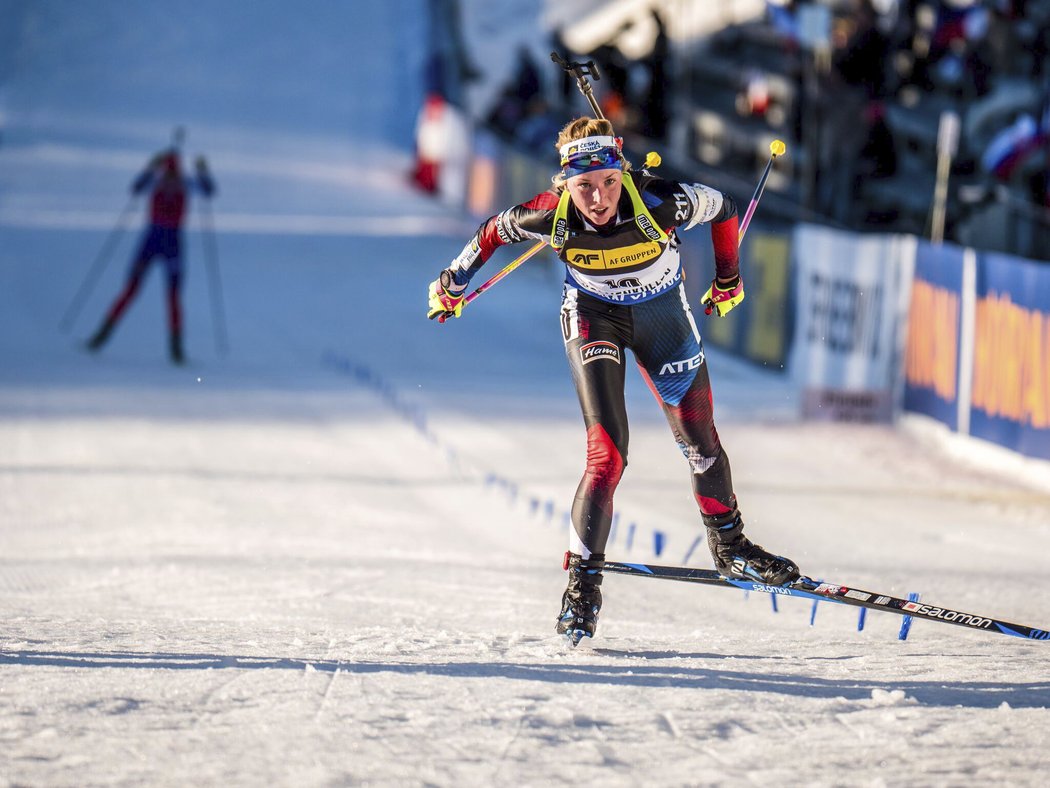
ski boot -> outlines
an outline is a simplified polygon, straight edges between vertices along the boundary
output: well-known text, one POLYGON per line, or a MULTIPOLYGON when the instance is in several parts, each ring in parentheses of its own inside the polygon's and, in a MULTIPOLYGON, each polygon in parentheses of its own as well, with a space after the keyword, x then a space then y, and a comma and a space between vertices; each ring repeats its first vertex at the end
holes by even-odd
POLYGON ((84 344, 88 351, 95 352, 100 350, 107 341, 114 327, 114 323, 108 321, 103 323, 93 336, 84 344))
POLYGON ((181 336, 177 334, 172 334, 170 341, 170 355, 172 363, 178 365, 182 365, 185 361, 182 346, 181 336))
POLYGON ((738 509, 722 515, 702 515, 707 531, 708 545, 714 560, 715 567, 724 577, 737 579, 752 580, 776 586, 784 585, 797 579, 801 575, 794 562, 782 556, 773 555, 743 536, 744 525, 738 509))
POLYGON ((600 587, 603 580, 604 554, 592 554, 587 560, 576 554, 566 551, 564 567, 569 573, 569 581, 562 600, 562 609, 557 622, 556 631, 567 636, 574 648, 583 637, 593 637, 597 625, 598 615, 602 602, 600 587))

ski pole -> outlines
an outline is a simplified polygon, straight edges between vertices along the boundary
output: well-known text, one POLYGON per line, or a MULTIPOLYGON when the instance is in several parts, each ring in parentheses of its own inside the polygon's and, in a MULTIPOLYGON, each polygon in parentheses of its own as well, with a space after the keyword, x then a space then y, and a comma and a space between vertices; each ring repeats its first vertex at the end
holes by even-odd
POLYGON ((205 252, 205 261, 208 272, 210 285, 209 290, 212 309, 212 323, 217 351, 223 356, 227 355, 228 347, 224 316, 222 290, 217 254, 217 246, 210 197, 205 197, 203 201, 203 207, 201 215, 202 223, 202 236, 205 252))
POLYGON ((765 168, 746 211, 739 230, 738 243, 742 242, 753 215, 761 198, 774 161, 777 157, 785 153, 786 147, 782 140, 776 139, 770 145, 770 157, 766 164, 765 168))
MULTIPOLYGON (((555 52, 551 52, 551 60, 576 77, 578 88, 587 100, 598 120, 604 118, 587 78, 592 77, 596 80, 600 79, 600 74, 596 65, 592 60, 585 63, 569 62, 555 52)), ((464 302, 464 306, 472 302, 483 293, 541 250, 546 245, 545 241, 540 241, 506 266, 499 272, 467 296, 464 302)))
POLYGON ((506 266, 499 272, 475 290, 465 298, 464 305, 469 304, 489 288, 494 285, 546 246, 546 242, 540 241, 506 266))
POLYGON ((137 202, 137 195, 133 194, 130 198, 93 262, 88 272, 61 319, 59 326, 63 332, 67 332, 79 314, 84 301, 92 291, 99 277, 108 263, 117 244, 126 230, 126 223, 137 202))
MULTIPOLYGON (((783 155, 787 149, 785 145, 779 138, 770 143, 770 157, 766 164, 763 172, 754 192, 739 229, 738 236, 738 248, 742 241, 764 191, 766 183, 774 161, 779 155, 783 155)), ((708 300, 705 304, 705 314, 710 315, 714 310, 714 304, 708 300)))

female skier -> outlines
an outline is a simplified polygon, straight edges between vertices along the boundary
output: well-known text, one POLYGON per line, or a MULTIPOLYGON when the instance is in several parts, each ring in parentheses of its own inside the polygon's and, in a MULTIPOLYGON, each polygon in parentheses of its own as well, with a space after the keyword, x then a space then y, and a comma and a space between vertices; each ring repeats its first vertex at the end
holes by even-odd
POLYGON ((649 387, 660 400, 673 433, 692 470, 692 489, 701 513, 715 566, 721 574, 780 586, 799 577, 799 570, 792 560, 769 553, 743 535, 744 526, 733 489, 729 461, 715 430, 711 387, 701 339, 683 288, 677 231, 711 222, 716 275, 702 301, 724 316, 745 298, 738 268, 738 216, 731 196, 700 184, 684 184, 657 177, 644 170, 636 175, 622 153, 622 143, 606 119, 579 118, 564 126, 557 141, 561 166, 550 190, 486 220, 458 256, 429 287, 429 318, 460 317, 469 280, 500 245, 530 240, 547 240, 567 267, 560 317, 564 341, 587 432, 586 467, 572 506, 572 525, 565 565, 570 574, 556 628, 575 643, 594 634, 602 599, 600 588, 613 511, 613 495, 627 462, 628 425, 624 394, 626 350, 630 348, 649 387))

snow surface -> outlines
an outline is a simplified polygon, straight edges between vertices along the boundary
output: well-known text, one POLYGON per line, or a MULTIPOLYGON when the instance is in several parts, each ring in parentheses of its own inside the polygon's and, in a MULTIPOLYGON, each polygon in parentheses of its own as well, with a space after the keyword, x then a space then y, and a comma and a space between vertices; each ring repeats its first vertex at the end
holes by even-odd
MULTIPOLYGON (((169 3, 3 3, 16 19, 19 47, 4 58, 5 123, 0 153, 0 783, 7 785, 984 785, 1043 785, 1050 762, 1050 646, 916 620, 907 641, 897 640, 900 617, 870 613, 861 632, 853 609, 823 603, 810 627, 810 604, 725 590, 609 575, 598 637, 571 651, 552 629, 564 583, 565 516, 583 464, 583 434, 558 331, 559 274, 547 261, 533 260, 445 326, 424 319, 426 284, 459 249, 473 224, 406 186, 424 23, 420 2, 278 4, 190 3, 175 16, 169 3), (118 288, 141 225, 141 203, 68 334, 58 328, 125 204, 129 179, 179 122, 188 126, 187 152, 208 154, 221 190, 214 203, 230 355, 216 351, 198 204, 188 236, 187 365, 166 363, 160 281, 156 270, 108 347, 96 357, 79 349, 118 288)), ((791 381, 711 350, 718 420, 752 538, 795 558, 808 574, 1036 626, 1049 626, 1050 502, 1045 464, 1021 483, 994 454, 971 442, 961 451, 927 430, 801 423, 791 381)), ((650 395, 634 375, 628 393, 632 422, 631 463, 617 496, 620 520, 610 557, 707 566, 686 468, 650 395)))

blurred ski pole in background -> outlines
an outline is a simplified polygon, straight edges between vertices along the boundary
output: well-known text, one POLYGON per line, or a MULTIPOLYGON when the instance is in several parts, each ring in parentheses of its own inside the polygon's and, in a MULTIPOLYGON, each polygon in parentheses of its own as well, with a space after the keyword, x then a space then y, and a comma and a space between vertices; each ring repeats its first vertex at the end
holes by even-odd
POLYGON ((66 310, 59 324, 60 329, 67 333, 79 314, 85 300, 89 296, 112 256, 119 241, 127 230, 128 221, 135 209, 138 201, 138 195, 132 195, 126 205, 89 269, 87 274, 66 310))
POLYGON ((205 252, 205 263, 208 273, 210 299, 212 310, 212 322, 217 352, 224 357, 229 352, 224 312, 222 286, 219 268, 217 244, 210 196, 205 196, 201 204, 202 240, 205 252))

